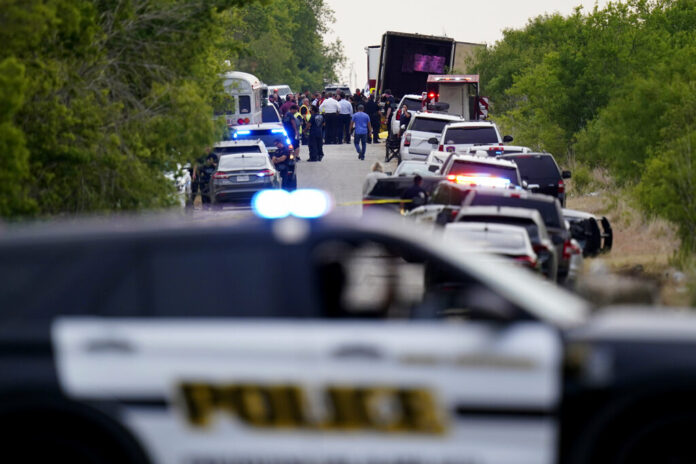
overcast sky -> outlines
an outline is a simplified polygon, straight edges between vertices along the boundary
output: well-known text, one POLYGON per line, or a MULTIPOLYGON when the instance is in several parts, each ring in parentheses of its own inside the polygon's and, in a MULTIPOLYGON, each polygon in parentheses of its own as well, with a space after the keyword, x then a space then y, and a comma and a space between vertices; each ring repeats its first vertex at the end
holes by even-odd
POLYGON ((559 12, 564 15, 571 14, 576 6, 582 5, 586 11, 591 11, 596 3, 602 8, 608 0, 481 0, 476 2, 464 0, 324 0, 335 11, 336 21, 328 40, 341 38, 347 58, 347 64, 342 76, 345 83, 362 88, 367 80, 367 71, 365 47, 380 44, 382 35, 386 30, 431 35, 445 35, 458 41, 493 44, 502 38, 502 31, 509 28, 516 29, 524 27, 529 19, 545 13, 559 12), (357 82, 351 82, 350 71, 352 63, 357 82))

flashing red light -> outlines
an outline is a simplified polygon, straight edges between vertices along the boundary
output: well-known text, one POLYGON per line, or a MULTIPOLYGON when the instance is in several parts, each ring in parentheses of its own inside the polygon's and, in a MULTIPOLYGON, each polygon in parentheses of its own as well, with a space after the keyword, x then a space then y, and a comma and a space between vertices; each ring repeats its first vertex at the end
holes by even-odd
POLYGON ((237 120, 237 123, 240 125, 244 125, 245 123, 244 124, 244 119, 241 118, 237 120))
POLYGON ((444 150, 444 145, 439 145, 438 150, 438 151, 443 152, 444 150))
POLYGON ((249 124, 250 123, 250 119, 249 118, 245 118, 244 121, 245 124, 249 124))
POLYGON ((436 95, 434 92, 429 92, 428 95, 428 99, 433 100, 431 99, 435 99, 436 95))

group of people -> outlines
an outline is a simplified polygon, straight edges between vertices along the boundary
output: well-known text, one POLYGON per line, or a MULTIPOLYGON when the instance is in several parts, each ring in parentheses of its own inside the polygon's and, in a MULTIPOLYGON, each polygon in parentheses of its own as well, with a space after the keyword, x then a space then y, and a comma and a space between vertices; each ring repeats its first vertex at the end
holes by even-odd
POLYGON ((353 95, 347 96, 342 92, 317 92, 313 95, 308 91, 303 94, 287 94, 284 100, 276 93, 269 96, 269 103, 275 105, 282 119, 284 126, 293 145, 295 158, 299 161, 299 148, 300 144, 309 146, 309 161, 321 161, 324 155, 322 145, 349 143, 353 139, 359 159, 364 159, 367 144, 380 142, 379 135, 383 115, 388 118, 392 107, 388 102, 380 108, 373 95, 367 96, 357 88, 353 95))

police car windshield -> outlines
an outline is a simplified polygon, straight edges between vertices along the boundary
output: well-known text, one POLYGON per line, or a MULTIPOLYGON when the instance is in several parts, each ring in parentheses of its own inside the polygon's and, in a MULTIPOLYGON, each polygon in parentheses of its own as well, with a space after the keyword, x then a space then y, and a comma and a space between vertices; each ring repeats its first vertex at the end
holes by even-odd
POLYGON ((238 169, 259 168, 263 168, 266 164, 266 157, 261 154, 253 154, 248 156, 222 156, 219 163, 218 170, 222 171, 238 169))
POLYGON ((482 163, 477 163, 465 160, 455 160, 449 172, 450 175, 487 175, 490 177, 495 177, 509 180, 512 185, 519 185, 516 168, 486 164, 482 163))
POLYGON ((445 131, 444 144, 486 144, 497 143, 499 142, 497 134, 494 128, 490 126, 485 127, 472 127, 450 128, 445 131))

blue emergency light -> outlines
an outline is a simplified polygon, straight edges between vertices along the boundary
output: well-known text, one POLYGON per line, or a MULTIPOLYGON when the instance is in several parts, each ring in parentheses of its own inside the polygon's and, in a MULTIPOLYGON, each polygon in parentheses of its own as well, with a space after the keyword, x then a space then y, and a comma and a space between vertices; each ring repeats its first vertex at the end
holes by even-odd
POLYGON ((274 188, 273 190, 262 190, 255 195, 252 200, 252 208, 256 215, 262 218, 269 219, 278 219, 290 216, 307 219, 318 218, 324 216, 332 209, 333 203, 331 198, 327 193, 320 190, 310 189, 302 189, 291 192, 274 188))

